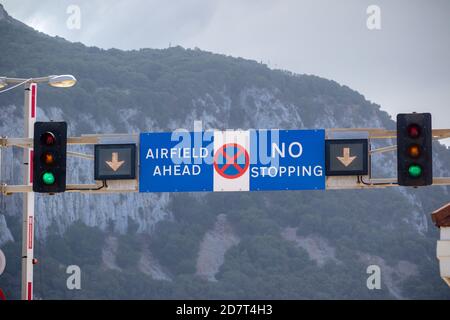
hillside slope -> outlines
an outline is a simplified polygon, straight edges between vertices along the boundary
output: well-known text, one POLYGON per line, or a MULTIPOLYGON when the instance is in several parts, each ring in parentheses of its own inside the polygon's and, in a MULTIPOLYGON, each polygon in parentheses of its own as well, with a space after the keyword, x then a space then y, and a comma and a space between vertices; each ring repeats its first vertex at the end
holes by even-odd
MULTIPOLYGON (((417 189, 398 188, 374 190, 191 194, 144 194, 95 196, 72 194, 37 196, 36 233, 39 239, 37 253, 41 263, 36 269, 36 296, 43 298, 399 298, 427 298, 450 299, 450 291, 440 279, 435 252, 436 233, 428 214, 449 199, 450 189, 446 187, 426 187, 417 189), (65 289, 65 265, 79 264, 83 271, 83 289, 75 292, 65 289), (382 290, 369 291, 366 286, 366 267, 377 263, 382 269, 382 290), (217 229, 225 220, 228 228, 217 229)), ((130 133, 181 128, 192 129, 194 120, 202 120, 204 129, 291 128, 376 127, 392 129, 396 126, 388 114, 356 92, 333 81, 310 75, 299 75, 272 69, 253 61, 178 47, 161 50, 145 49, 131 51, 105 50, 42 34, 11 18, 0 6, 0 75, 30 77, 52 74, 74 74, 79 81, 75 87, 65 90, 39 86, 38 119, 68 120, 70 135, 100 132, 130 133)), ((21 197, 11 196, 2 199, 0 218, 0 244, 9 262, 6 274, 0 277, 0 286, 13 298, 18 296, 19 276, 21 197)), ((22 91, 18 89, 0 95, 0 135, 21 136, 22 91)), ((20 150, 8 150, 2 162, 3 181, 10 184, 20 180, 20 150)), ((70 159, 69 181, 92 181, 92 163, 81 159, 70 159)), ((436 142, 434 152, 436 174, 449 176, 450 151, 436 142)), ((394 155, 384 154, 373 159, 379 176, 395 175, 394 155)), ((90 147, 76 149, 91 152, 90 147)))

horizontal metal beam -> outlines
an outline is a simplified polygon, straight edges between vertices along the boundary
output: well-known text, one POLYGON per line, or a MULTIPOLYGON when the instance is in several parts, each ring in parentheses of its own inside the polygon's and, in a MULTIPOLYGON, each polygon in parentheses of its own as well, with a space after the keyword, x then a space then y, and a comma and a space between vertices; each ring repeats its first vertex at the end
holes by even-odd
POLYGON ((33 141, 33 139, 31 138, 15 138, 1 137, 0 140, 0 146, 3 147, 10 147, 15 146, 25 148, 32 147, 33 141))
MULTIPOLYGON (((397 137, 397 130, 389 130, 377 128, 331 128, 325 130, 332 132, 367 132, 369 135, 369 139, 393 139, 397 137)), ((433 129, 432 131, 433 135, 433 139, 437 139, 438 140, 448 138, 450 137, 450 129, 433 129)))
MULTIPOLYGON (((68 137, 67 140, 68 145, 87 145, 100 144, 103 139, 112 139, 116 138, 119 140, 125 138, 137 139, 139 134, 90 134, 88 135, 84 135, 77 137, 68 137)), ((0 140, 0 146, 5 147, 9 147, 13 146, 25 148, 33 147, 33 138, 16 138, 2 137, 0 140)))
MULTIPOLYGON (((5 147, 11 147, 16 146, 14 147, 28 148, 33 147, 33 138, 0 138, 0 146, 5 147)), ((76 145, 81 144, 96 144, 98 140, 93 138, 75 137, 69 137, 67 142, 70 144, 76 145)))
MULTIPOLYGON (((97 194, 106 193, 120 193, 137 192, 138 188, 135 180, 134 183, 124 184, 121 186, 111 185, 113 186, 107 186, 103 188, 101 184, 68 184, 66 187, 66 192, 93 193, 97 194)), ((32 192, 32 185, 6 185, 4 184, 0 186, 2 194, 9 195, 19 193, 23 193, 32 192)))
POLYGON ((439 178, 433 178, 433 185, 450 185, 450 177, 441 177, 439 178))
POLYGON ((333 132, 367 132, 369 136, 369 139, 383 139, 396 138, 396 131, 394 130, 389 130, 377 128, 328 128, 330 129, 326 129, 326 131, 333 132))
POLYGON ((437 139, 441 139, 450 138, 450 129, 434 129, 432 130, 433 134, 433 138, 437 139))
POLYGON ((70 156, 81 158, 87 159, 89 160, 93 160, 95 159, 94 155, 92 155, 76 152, 71 151, 67 151, 67 155, 70 156))
POLYGON ((397 149, 397 145, 391 145, 393 146, 389 146, 375 149, 371 150, 369 150, 369 154, 380 153, 382 153, 396 150, 397 149))
POLYGON ((389 178, 369 179, 368 176, 364 176, 364 184, 361 179, 358 179, 358 176, 326 176, 326 190, 335 190, 358 189, 372 189, 383 188, 393 186, 397 186, 397 178, 389 178))
POLYGON ((83 135, 79 137, 70 137, 67 139, 67 143, 70 145, 83 145, 98 144, 99 142, 99 138, 95 136, 85 136, 83 135))
MULTIPOLYGON (((108 181, 107 187, 101 188, 103 184, 67 184, 67 192, 74 192, 98 194, 111 193, 121 193, 138 192, 139 190, 137 180, 125 180, 121 181, 108 181)), ((327 185, 327 190, 346 189, 369 189, 391 187, 398 187, 397 178, 386 178, 372 179, 365 181, 365 184, 357 181, 355 176, 355 182, 338 185, 339 184, 331 185, 327 185)), ((32 186, 28 185, 9 185, 3 184, 1 187, 1 193, 9 195, 16 193, 32 192, 32 186)), ((433 185, 443 186, 450 185, 450 177, 435 177, 433 180, 433 185)))
POLYGON ((67 185, 66 192, 92 193, 94 194, 117 193, 124 193, 137 192, 139 191, 137 183, 137 180, 123 180, 121 181, 118 180, 114 181, 108 181, 108 185, 102 188, 102 184, 71 184, 67 185))
MULTIPOLYGON (((397 182, 397 178, 376 178, 364 180, 364 184, 361 180, 359 182, 356 176, 343 176, 339 177, 327 177, 326 188, 327 190, 364 189, 373 189, 391 187, 399 187, 397 182)), ((433 180, 433 185, 438 186, 443 186, 450 185, 450 177, 434 177, 433 180)))

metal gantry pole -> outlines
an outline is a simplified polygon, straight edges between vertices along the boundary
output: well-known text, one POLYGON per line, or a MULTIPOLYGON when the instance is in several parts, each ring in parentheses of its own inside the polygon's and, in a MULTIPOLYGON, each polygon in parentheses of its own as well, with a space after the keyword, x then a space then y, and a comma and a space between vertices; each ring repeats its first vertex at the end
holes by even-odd
MULTIPOLYGON (((26 192, 23 196, 23 218, 22 241, 22 267, 21 300, 33 300, 33 269, 34 247, 34 233, 35 221, 34 217, 35 199, 35 194, 31 191, 26 192)), ((33 138, 34 124, 36 120, 37 83, 25 83, 24 106, 24 133, 26 138, 33 138)), ((24 148, 23 158, 24 170, 23 181, 26 186, 31 186, 33 181, 33 151, 32 147, 24 148)))

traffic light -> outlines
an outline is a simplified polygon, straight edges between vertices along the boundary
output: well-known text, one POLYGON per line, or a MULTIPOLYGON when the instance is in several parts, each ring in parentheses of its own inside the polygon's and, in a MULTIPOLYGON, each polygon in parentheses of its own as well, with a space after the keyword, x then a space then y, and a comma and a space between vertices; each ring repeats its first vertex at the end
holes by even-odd
POLYGON ((66 188, 66 172, 67 122, 36 122, 34 128, 34 143, 33 166, 33 192, 50 193, 64 192, 66 188))
POLYGON ((410 114, 397 114, 397 146, 398 184, 404 186, 420 186, 431 185, 433 180, 432 165, 432 136, 431 113, 412 113, 410 114))

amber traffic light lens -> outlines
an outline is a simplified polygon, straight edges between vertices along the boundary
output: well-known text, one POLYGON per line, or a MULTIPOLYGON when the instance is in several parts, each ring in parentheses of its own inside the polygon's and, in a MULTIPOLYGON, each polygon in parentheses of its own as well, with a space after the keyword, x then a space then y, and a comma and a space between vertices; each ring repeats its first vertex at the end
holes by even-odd
POLYGON ((409 146, 408 151, 409 156, 413 158, 418 158, 420 155, 420 147, 418 145, 414 144, 414 145, 409 146))
POLYGON ((56 139, 55 135, 51 132, 46 132, 41 135, 41 142, 46 145, 49 146, 51 146, 55 144, 56 143, 56 139))
POLYGON ((416 124, 411 124, 408 128, 408 134, 410 138, 417 138, 419 137, 421 132, 420 131, 420 127, 416 124))
POLYGON ((48 152, 47 152, 42 155, 42 161, 47 165, 53 165, 55 161, 54 155, 52 153, 48 152))

